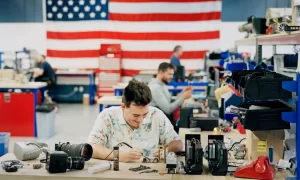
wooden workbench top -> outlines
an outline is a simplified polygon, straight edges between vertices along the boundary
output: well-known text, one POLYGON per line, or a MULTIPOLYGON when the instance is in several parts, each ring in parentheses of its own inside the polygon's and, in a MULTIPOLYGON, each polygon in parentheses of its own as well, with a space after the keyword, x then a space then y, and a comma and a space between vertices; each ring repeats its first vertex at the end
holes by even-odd
MULTIPOLYGON (((232 176, 213 176, 208 173, 207 161, 204 158, 203 163, 203 171, 202 175, 182 175, 178 174, 172 175, 168 174, 160 175, 158 173, 140 174, 136 172, 129 171, 129 168, 133 167, 137 167, 141 165, 141 160, 137 161, 134 163, 120 163, 120 171, 107 170, 94 174, 89 174, 87 170, 89 167, 105 162, 100 160, 92 159, 86 163, 84 169, 75 171, 57 174, 51 174, 46 171, 44 167, 40 169, 36 170, 32 168, 32 164, 39 163, 38 160, 27 161, 23 162, 25 166, 24 168, 18 170, 18 172, 12 173, 7 173, 0 168, 0 179, 7 180, 13 180, 17 179, 22 180, 41 180, 39 179, 48 180, 72 180, 101 179, 105 179, 114 180, 118 179, 125 180, 137 179, 152 180, 172 180, 170 179, 179 180, 197 180, 201 179, 206 180, 231 180, 235 179, 240 180, 244 180, 246 179, 236 178, 232 176)), ((145 163, 142 165, 150 166, 152 170, 153 168, 160 172, 164 172, 166 164, 162 163, 145 163)), ((239 140, 245 136, 240 134, 236 131, 231 131, 233 132, 224 134, 225 136, 229 137, 233 140, 239 140)), ((200 132, 201 136, 201 143, 203 148, 205 148, 207 144, 207 137, 209 134, 213 134, 213 132, 205 131, 204 132, 200 132)), ((282 180, 291 175, 287 170, 283 171, 277 171, 275 179, 278 180, 282 180)), ((191 132, 189 129, 181 128, 179 134, 183 140, 186 134, 199 134, 199 132, 191 132)), ((13 153, 9 153, 0 158, 0 161, 9 160, 15 160, 16 158, 13 153)))
POLYGON ((99 98, 97 102, 99 104, 109 104, 114 105, 121 104, 122 102, 122 96, 104 96, 100 98, 99 98))
POLYGON ((55 73, 58 75, 89 75, 94 74, 94 71, 90 70, 81 70, 71 71, 57 70, 55 73))
POLYGON ((11 82, 7 83, 9 82, 0 82, 0 88, 11 88, 13 89, 22 88, 35 89, 45 87, 47 86, 47 83, 43 82, 30 82, 26 84, 22 84, 11 82))

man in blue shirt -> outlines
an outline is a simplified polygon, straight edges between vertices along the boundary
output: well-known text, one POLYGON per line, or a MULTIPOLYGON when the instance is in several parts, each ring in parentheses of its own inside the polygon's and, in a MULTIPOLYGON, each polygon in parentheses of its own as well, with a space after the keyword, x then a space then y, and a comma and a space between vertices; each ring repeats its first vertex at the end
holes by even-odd
POLYGON ((175 47, 173 51, 173 55, 171 57, 170 64, 171 64, 175 67, 175 71, 177 66, 181 66, 179 57, 183 54, 182 47, 178 45, 176 46, 175 47))
POLYGON ((40 55, 37 61, 39 65, 39 69, 36 71, 35 72, 34 76, 36 77, 35 80, 35 81, 40 82, 47 82, 48 84, 49 85, 55 82, 55 73, 51 66, 45 59, 46 57, 44 55, 40 55))

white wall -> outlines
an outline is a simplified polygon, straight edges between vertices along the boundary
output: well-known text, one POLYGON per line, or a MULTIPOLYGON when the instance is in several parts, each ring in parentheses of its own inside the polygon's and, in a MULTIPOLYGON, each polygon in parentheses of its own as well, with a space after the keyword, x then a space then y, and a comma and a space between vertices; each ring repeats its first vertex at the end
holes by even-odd
POLYGON ((45 54, 46 52, 46 39, 45 24, 43 23, 0 23, 0 51, 15 51, 22 50, 24 47, 29 48, 35 49, 41 53, 45 54))
MULTIPOLYGON (((22 50, 24 46, 25 48, 35 49, 41 53, 46 54, 46 38, 45 23, 0 23, 0 51, 13 51, 22 50)), ((240 39, 244 38, 246 33, 242 33, 238 32, 238 26, 245 22, 222 22, 220 28, 221 34, 220 32, 221 44, 221 50, 225 50, 234 48, 234 41, 240 39)), ((250 52, 253 58, 255 54, 255 46, 239 46, 238 49, 239 52, 250 52)), ((273 52, 271 46, 263 46, 263 57, 267 58, 271 56, 273 52)), ((278 53, 293 53, 291 46, 285 46, 281 47, 278 47, 277 50, 278 53)))

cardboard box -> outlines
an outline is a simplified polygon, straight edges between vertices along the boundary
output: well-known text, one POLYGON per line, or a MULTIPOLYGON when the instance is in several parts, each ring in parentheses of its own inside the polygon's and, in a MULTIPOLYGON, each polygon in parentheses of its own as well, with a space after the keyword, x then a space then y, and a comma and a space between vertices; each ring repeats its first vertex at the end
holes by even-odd
POLYGON ((247 130, 246 133, 246 144, 248 151, 248 160, 252 161, 257 159, 260 156, 268 156, 269 154, 269 147, 273 147, 274 149, 274 162, 278 164, 279 160, 283 158, 284 148, 284 144, 285 134, 284 130, 263 131, 253 131, 247 130))

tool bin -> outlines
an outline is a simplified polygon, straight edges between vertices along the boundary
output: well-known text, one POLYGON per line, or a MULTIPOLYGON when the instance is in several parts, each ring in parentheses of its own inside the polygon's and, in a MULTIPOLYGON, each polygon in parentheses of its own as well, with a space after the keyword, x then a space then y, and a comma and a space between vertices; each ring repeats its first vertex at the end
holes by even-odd
POLYGON ((244 128, 253 131, 273 130, 286 129, 290 129, 290 123, 283 120, 281 116, 282 112, 288 112, 292 111, 292 108, 288 105, 282 102, 277 100, 277 101, 254 102, 244 102, 240 104, 240 108, 244 108, 246 110, 242 112, 244 113, 240 113, 239 116, 240 121, 244 128), (252 105, 256 106, 270 108, 268 109, 249 109, 252 105))
POLYGON ((231 77, 232 81, 232 85, 234 86, 236 90, 239 90, 239 84, 242 78, 249 74, 251 74, 255 72, 263 72, 260 70, 240 70, 236 71, 232 71, 232 75, 231 77))
POLYGON ((261 100, 280 99, 289 99, 292 97, 292 93, 282 88, 282 82, 285 81, 291 81, 294 79, 293 78, 286 76, 273 72, 256 72, 247 75, 243 78, 242 78, 239 84, 239 91, 243 96, 245 99, 250 100, 261 100))
POLYGON ((7 152, 8 154, 9 142, 10 133, 6 132, 0 132, 0 157, 6 154, 7 152))

